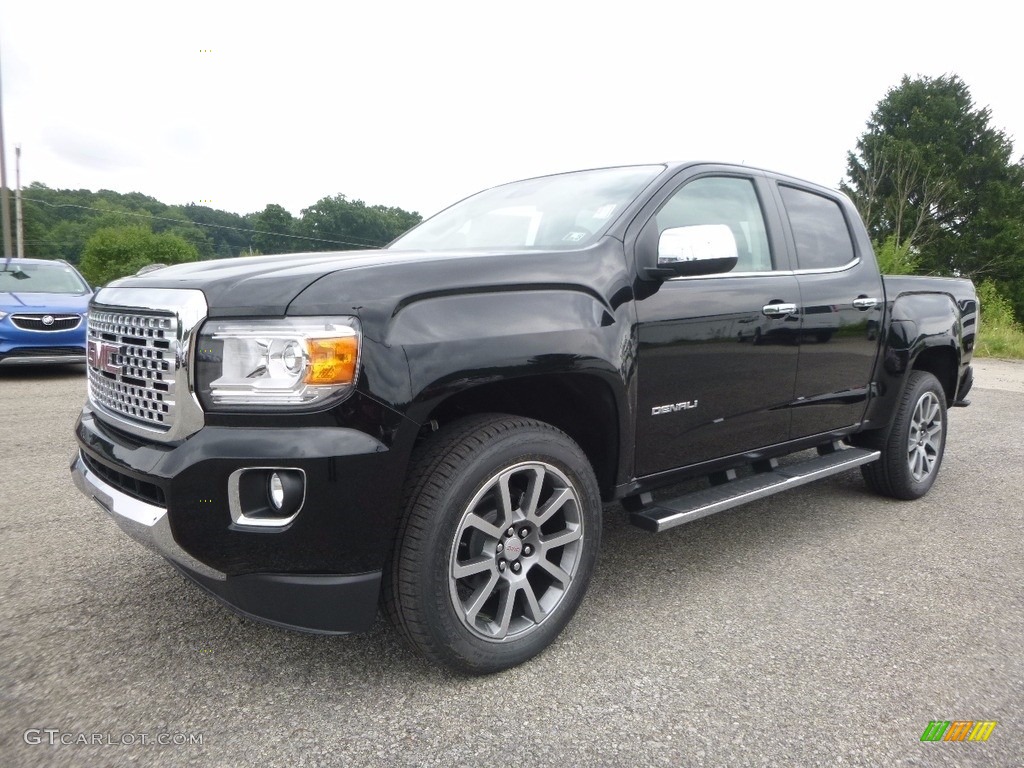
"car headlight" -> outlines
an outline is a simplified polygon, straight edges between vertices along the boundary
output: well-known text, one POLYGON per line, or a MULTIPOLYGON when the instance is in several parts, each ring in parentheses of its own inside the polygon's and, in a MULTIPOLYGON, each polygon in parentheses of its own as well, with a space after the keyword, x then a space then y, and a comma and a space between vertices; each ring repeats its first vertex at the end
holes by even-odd
POLYGON ((353 317, 313 317, 269 320, 216 320, 205 323, 198 338, 196 350, 195 387, 203 406, 208 409, 271 406, 292 407, 315 404, 335 396, 341 396, 354 388, 357 377, 361 335, 358 320, 353 317))

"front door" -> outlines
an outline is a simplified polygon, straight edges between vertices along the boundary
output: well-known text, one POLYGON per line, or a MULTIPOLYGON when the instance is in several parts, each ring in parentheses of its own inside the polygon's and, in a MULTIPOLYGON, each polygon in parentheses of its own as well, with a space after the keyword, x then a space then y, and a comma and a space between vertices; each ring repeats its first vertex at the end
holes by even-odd
POLYGON ((647 225, 658 229, 705 224, 728 224, 736 239, 739 263, 729 274, 665 280, 652 295, 637 300, 639 330, 636 463, 638 477, 787 441, 790 433, 789 404, 793 401, 796 375, 799 289, 778 236, 770 236, 761 197, 771 198, 765 181, 759 177, 722 173, 687 179, 665 202, 647 225), (778 310, 792 305, 793 312, 778 310))

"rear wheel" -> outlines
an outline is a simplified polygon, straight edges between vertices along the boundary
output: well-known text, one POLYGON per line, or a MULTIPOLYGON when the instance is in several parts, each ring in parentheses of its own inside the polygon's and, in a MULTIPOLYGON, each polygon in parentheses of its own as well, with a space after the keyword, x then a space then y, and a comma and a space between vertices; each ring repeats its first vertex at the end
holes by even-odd
POLYGON ((901 499, 915 499, 925 495, 935 482, 943 457, 947 426, 947 415, 944 390, 933 374, 923 371, 914 371, 909 374, 906 388, 888 434, 881 432, 861 436, 858 444, 879 449, 883 453, 878 461, 862 466, 862 473, 869 487, 880 494, 901 499))
POLYGON ((592 574, 600 539, 600 498, 591 467, 581 449, 566 435, 550 425, 519 417, 492 415, 461 420, 438 432, 416 452, 406 494, 406 507, 391 565, 387 570, 384 597, 386 612, 412 646, 426 657, 457 670, 477 674, 495 672, 523 662, 546 648, 567 624, 581 601, 592 574))

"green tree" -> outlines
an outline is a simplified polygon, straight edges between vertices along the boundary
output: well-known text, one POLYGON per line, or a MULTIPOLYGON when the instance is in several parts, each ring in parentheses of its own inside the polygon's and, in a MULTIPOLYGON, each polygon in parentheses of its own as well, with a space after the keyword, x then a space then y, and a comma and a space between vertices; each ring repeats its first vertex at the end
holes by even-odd
POLYGON ((302 218, 298 227, 299 233, 310 238, 309 248, 313 250, 326 250, 376 248, 383 246, 419 222, 421 218, 419 214, 394 207, 368 206, 361 200, 349 201, 343 193, 333 197, 323 198, 313 205, 302 210, 302 218))
POLYGON ((197 249, 187 241, 173 233, 154 233, 146 227, 137 225, 124 227, 105 227, 97 230, 86 242, 80 264, 80 270, 92 285, 102 285, 120 277, 133 274, 146 265, 155 263, 172 264, 196 261, 199 255, 197 249))
POLYGON ((258 231, 252 236, 252 247, 265 254, 285 253, 308 250, 308 241, 300 240, 290 237, 294 232, 295 220, 291 213, 281 206, 276 204, 268 204, 262 212, 252 215, 250 219, 253 228, 258 231))
POLYGON ((204 229, 212 242, 215 258, 224 258, 247 253, 252 244, 253 233, 249 231, 253 227, 247 217, 230 212, 191 203, 180 208, 190 220, 204 229))
POLYGON ((896 245, 909 247, 918 259, 921 272, 993 277, 1006 285, 1024 279, 1024 166, 1011 160, 1012 145, 1006 134, 990 125, 991 110, 975 106, 966 83, 953 74, 936 78, 905 78, 878 103, 853 151, 848 154, 848 170, 843 189, 857 205, 876 244, 884 244, 891 237, 896 245))

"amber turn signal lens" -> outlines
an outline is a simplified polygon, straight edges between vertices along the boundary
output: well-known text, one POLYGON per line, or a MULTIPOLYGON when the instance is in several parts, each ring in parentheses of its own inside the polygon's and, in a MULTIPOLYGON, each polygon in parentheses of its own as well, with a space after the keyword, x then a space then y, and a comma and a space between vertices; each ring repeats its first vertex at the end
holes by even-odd
POLYGON ((312 385, 333 385, 350 383, 354 380, 358 353, 358 338, 353 336, 339 338, 319 339, 308 339, 308 346, 310 362, 305 379, 306 383, 312 385))

